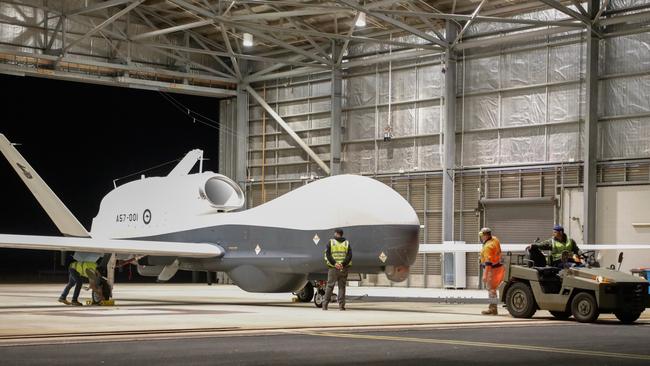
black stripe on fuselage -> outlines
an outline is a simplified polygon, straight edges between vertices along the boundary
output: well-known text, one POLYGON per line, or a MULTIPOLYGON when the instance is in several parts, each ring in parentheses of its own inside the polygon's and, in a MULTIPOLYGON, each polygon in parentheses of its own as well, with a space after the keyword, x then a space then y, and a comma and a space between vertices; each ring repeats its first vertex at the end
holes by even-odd
MULTIPOLYGON (((305 230, 247 225, 220 225, 146 237, 132 238, 139 240, 166 241, 196 243, 213 243, 222 247, 227 252, 222 258, 208 259, 182 259, 181 269, 213 271, 229 271, 241 265, 253 265, 266 270, 282 273, 319 273, 326 270, 323 255, 327 243, 333 235, 333 229, 319 230, 305 230), (313 242, 315 235, 319 237, 318 243, 313 242), (255 251, 259 245, 259 254, 255 251)), ((353 263, 352 267, 354 272, 371 273, 381 272, 386 265, 403 265, 410 266, 415 260, 418 250, 420 229, 418 225, 367 225, 359 226, 343 227, 344 235, 350 242, 353 254, 353 263), (386 257, 385 263, 379 258, 382 251, 386 257)))

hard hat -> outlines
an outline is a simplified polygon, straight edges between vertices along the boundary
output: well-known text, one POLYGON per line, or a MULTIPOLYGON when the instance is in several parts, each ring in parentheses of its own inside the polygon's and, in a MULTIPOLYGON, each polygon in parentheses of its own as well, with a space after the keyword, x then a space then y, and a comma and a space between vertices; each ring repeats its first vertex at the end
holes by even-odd
POLYGON ((479 232, 479 235, 487 234, 491 234, 491 229, 487 227, 482 228, 479 232))
POLYGON ((555 231, 559 231, 563 232, 564 230, 564 229, 561 225, 557 224, 553 227, 554 232, 555 231))

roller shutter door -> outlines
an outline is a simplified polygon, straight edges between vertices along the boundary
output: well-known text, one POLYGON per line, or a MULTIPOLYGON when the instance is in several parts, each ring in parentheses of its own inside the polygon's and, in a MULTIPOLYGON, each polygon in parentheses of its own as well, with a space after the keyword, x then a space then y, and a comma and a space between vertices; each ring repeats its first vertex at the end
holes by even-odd
POLYGON ((485 203, 485 219, 486 225, 492 229, 494 235, 499 238, 502 243, 515 244, 520 244, 531 243, 537 238, 544 239, 551 236, 554 223, 554 205, 552 201, 546 202, 532 203, 528 202, 519 204, 510 202, 502 204, 498 203, 485 203))

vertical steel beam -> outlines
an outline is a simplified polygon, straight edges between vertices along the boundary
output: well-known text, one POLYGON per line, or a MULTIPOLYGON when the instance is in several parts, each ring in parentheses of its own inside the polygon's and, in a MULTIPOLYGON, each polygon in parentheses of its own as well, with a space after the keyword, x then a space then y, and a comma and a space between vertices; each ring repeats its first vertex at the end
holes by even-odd
MULTIPOLYGON (((340 65, 334 64, 332 71, 331 82, 331 124, 330 159, 330 175, 335 175, 340 174, 341 156, 341 120, 342 98, 342 73, 340 65)), ((337 60, 340 52, 341 52, 341 44, 334 44, 332 50, 332 59, 337 60)))
MULTIPOLYGON (((583 213, 583 233, 584 243, 589 244, 596 243, 596 182, 597 178, 596 173, 597 164, 598 105, 598 77, 599 39, 596 34, 589 25, 587 32, 587 36, 586 85, 585 141, 583 154, 584 162, 583 213)), ((588 10, 589 16, 593 19, 599 10, 600 0, 588 0, 588 10)))
MULTIPOLYGON (((455 53, 452 49, 448 49, 445 55, 445 66, 446 70, 444 74, 445 80, 444 108, 445 122, 443 129, 443 149, 444 153, 443 164, 442 221, 442 225, 443 241, 450 241, 454 240, 454 190, 455 158, 455 132, 456 110, 456 60, 455 53)), ((451 43, 455 40, 458 31, 456 26, 452 21, 447 21, 446 28, 446 33, 447 41, 451 43)))
MULTIPOLYGON (((237 143, 236 150, 236 167, 235 174, 236 180, 244 190, 246 185, 248 158, 247 156, 248 148, 249 124, 249 95, 246 90, 247 86, 240 83, 237 88, 236 109, 236 139, 237 143)), ((247 74, 247 63, 243 60, 240 64, 241 70, 243 74, 247 74)))

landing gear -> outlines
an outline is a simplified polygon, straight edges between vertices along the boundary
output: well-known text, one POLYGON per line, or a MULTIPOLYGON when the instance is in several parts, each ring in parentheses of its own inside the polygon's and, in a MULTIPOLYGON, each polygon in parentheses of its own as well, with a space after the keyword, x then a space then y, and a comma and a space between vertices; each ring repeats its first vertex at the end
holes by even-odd
MULTIPOLYGON (((305 303, 309 302, 313 300, 315 307, 322 308, 324 300, 326 284, 326 281, 310 281, 299 291, 294 294, 298 302, 305 303)), ((330 303, 337 303, 337 295, 332 293, 332 298, 330 299, 330 303)))
MULTIPOLYGON (((315 281, 314 286, 315 284, 316 292, 313 300, 316 307, 321 308, 322 308, 325 297, 325 290, 327 282, 325 281, 315 281)), ((333 293, 330 300, 330 303, 336 303, 338 302, 337 295, 333 293)))
POLYGON ((313 284, 309 281, 299 292, 295 293, 296 296, 299 302, 304 303, 310 302, 314 296, 314 292, 315 292, 313 284))
POLYGON ((86 273, 89 280, 89 287, 92 291, 92 300, 87 301, 87 305, 113 305, 114 303, 111 298, 112 298, 112 290, 108 280, 99 273, 101 272, 87 268, 86 273))
POLYGON ((326 291, 322 289, 318 289, 315 295, 313 300, 316 307, 321 308, 322 308, 324 299, 325 292, 326 291))

